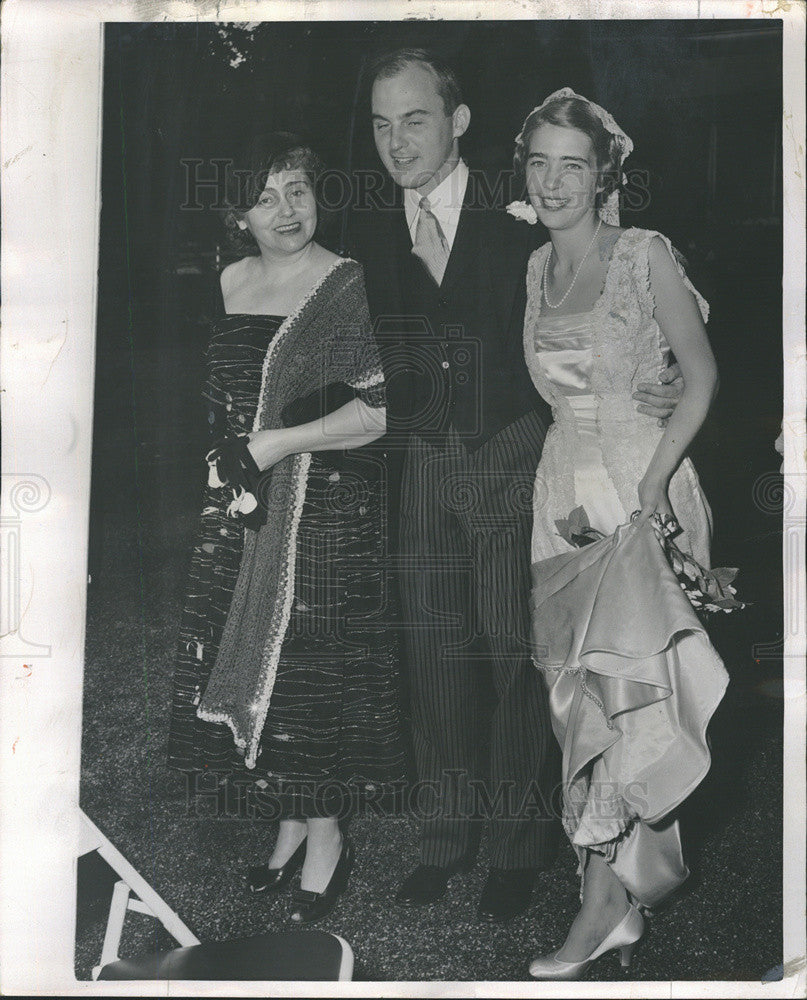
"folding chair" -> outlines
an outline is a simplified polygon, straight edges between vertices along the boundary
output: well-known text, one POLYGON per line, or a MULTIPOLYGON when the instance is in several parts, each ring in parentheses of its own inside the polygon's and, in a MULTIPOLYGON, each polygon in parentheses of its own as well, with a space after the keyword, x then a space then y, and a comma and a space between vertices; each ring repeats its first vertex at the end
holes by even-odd
POLYGON ((300 930, 264 934, 219 942, 207 942, 191 947, 178 948, 164 953, 147 955, 130 960, 119 960, 103 967, 98 978, 102 980, 184 980, 209 981, 350 981, 353 973, 353 953, 347 942, 337 935, 317 930, 300 930))
POLYGON ((199 940, 179 917, 88 817, 81 810, 80 819, 80 830, 79 857, 96 850, 121 879, 115 883, 111 899, 100 963, 92 969, 93 979, 97 979, 103 967, 118 960, 118 951, 126 915, 129 910, 146 914, 160 921, 170 935, 182 946, 199 945, 199 940))
POLYGON ((288 931, 202 944, 188 927, 82 811, 79 857, 95 850, 121 878, 114 885, 100 963, 92 971, 93 979, 109 980, 284 981, 348 981, 352 979, 354 960, 349 944, 337 935, 315 930, 288 931), (129 910, 144 913, 158 919, 180 946, 170 951, 121 960, 118 953, 125 917, 129 910))

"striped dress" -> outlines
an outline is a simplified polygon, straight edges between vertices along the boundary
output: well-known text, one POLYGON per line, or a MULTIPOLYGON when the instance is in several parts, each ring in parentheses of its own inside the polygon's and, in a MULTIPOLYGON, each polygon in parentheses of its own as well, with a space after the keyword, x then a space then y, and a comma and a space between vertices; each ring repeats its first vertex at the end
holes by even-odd
MULTIPOLYGON (((397 653, 393 634, 387 625, 390 612, 383 564, 387 554, 385 479, 377 450, 359 449, 351 452, 320 452, 313 454, 297 541, 294 601, 255 770, 245 770, 227 725, 201 721, 195 713, 216 658, 240 565, 244 528, 225 513, 233 492, 226 488, 207 488, 190 570, 187 595, 180 627, 168 748, 168 764, 183 771, 216 771, 253 782, 266 799, 267 815, 333 815, 359 789, 401 779, 405 767, 399 727, 397 653)), ((284 317, 223 313, 215 322, 207 352, 208 377, 205 388, 212 441, 226 432, 244 433, 252 428, 260 388, 263 359, 284 317)), ((284 415, 287 425, 313 418, 312 406, 327 411, 357 394, 369 405, 384 405, 383 387, 359 392, 332 386, 324 400, 301 401, 284 415)))

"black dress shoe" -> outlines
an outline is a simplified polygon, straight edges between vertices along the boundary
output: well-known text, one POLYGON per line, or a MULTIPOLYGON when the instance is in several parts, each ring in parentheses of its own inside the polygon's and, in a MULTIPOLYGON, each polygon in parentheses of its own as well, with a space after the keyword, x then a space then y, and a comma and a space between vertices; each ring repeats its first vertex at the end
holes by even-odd
POLYGON ((276 868, 271 868, 266 864, 249 867, 247 874, 247 882, 249 890, 253 893, 277 892, 287 885, 293 876, 301 867, 305 858, 307 838, 304 838, 296 850, 282 867, 276 868))
POLYGON ((488 922, 501 922, 506 921, 526 911, 531 904, 536 871, 532 869, 518 869, 506 870, 491 868, 478 905, 477 915, 480 920, 488 922))
POLYGON ((472 867, 472 863, 459 863, 449 867, 442 867, 427 865, 419 865, 402 883, 396 895, 396 901, 414 905, 424 905, 432 903, 442 898, 446 891, 449 878, 458 872, 468 871, 472 867))
POLYGON ((353 852, 351 842, 345 838, 340 856, 330 880, 324 891, 319 893, 298 888, 293 891, 292 896, 293 909, 291 915, 293 921, 299 923, 312 923, 325 917, 334 907, 340 894, 346 889, 353 862, 353 852))

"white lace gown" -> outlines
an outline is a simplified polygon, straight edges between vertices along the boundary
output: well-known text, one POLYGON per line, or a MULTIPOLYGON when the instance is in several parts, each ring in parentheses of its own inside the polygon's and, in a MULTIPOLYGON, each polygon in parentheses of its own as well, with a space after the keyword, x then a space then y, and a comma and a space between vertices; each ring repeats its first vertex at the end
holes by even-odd
MULTIPOLYGON (((688 875, 673 810, 706 774, 710 760, 704 732, 728 682, 724 667, 662 555, 649 526, 628 525, 631 513, 639 508, 638 487, 663 432, 655 418, 637 413, 632 395, 639 382, 655 382, 671 353, 655 320, 649 281, 648 247, 657 233, 629 228, 616 240, 601 297, 590 312, 573 315, 542 315, 542 277, 550 243, 534 252, 529 263, 524 338, 525 357, 535 386, 552 407, 554 423, 547 436, 535 482, 532 544, 534 657, 548 685, 554 731, 563 751, 564 825, 583 867, 588 849, 602 853, 635 899, 652 907, 688 875), (556 523, 579 505, 607 539, 578 551, 561 536, 556 523)), ((711 515, 691 462, 686 458, 670 481, 670 501, 684 532, 675 542, 708 567, 711 515)), ((706 321, 709 308, 678 266, 706 321)))
MULTIPOLYGON (((536 359, 546 377, 557 391, 563 395, 570 409, 577 449, 573 466, 574 482, 574 505, 582 505, 588 517, 588 524, 608 535, 628 517, 605 466, 597 423, 597 401, 591 389, 591 372, 593 357, 593 328, 597 310, 587 313, 557 316, 541 316, 533 343, 536 359)), ((543 475, 535 492, 535 529, 545 534, 551 529, 545 522, 545 512, 550 511, 549 483, 543 475)), ((547 540, 541 536, 538 546, 533 545, 533 556, 544 549, 547 540)), ((560 417, 568 420, 568 413, 564 412, 560 417)))
MULTIPOLYGON (((653 316, 654 308, 649 283, 648 247, 656 235, 673 251, 667 238, 651 231, 630 228, 621 234, 614 247, 601 297, 589 313, 561 316, 541 314, 543 269, 551 243, 535 251, 530 259, 527 280, 528 299, 524 332, 525 358, 535 386, 552 408, 554 420, 546 439, 534 489, 533 563, 570 550, 569 545, 560 535, 555 521, 566 518, 574 507, 583 504, 592 526, 608 534, 639 507, 638 486, 663 433, 655 418, 638 412, 632 394, 640 382, 654 383, 667 365, 670 350, 653 316)), ((708 566, 712 516, 691 462, 686 458, 672 478, 669 492, 672 506, 684 531, 675 543, 692 553, 701 564, 708 566)), ((678 265, 682 278, 697 300, 705 321, 709 308, 678 265)))

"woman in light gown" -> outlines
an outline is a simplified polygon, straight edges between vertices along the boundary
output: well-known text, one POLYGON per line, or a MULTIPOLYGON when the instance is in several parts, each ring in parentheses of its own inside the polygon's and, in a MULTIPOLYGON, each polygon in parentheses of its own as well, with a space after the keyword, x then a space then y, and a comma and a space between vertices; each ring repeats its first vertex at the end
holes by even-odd
POLYGON ((632 142, 603 109, 565 87, 529 114, 516 141, 515 165, 524 171, 531 206, 552 240, 533 253, 528 266, 524 343, 526 360, 537 389, 553 407, 554 423, 547 437, 535 483, 532 551, 535 660, 548 683, 554 730, 563 750, 564 825, 580 862, 582 906, 561 949, 533 960, 529 973, 540 979, 578 979, 597 956, 620 947, 625 966, 645 928, 641 909, 654 906, 687 878, 674 810, 704 776, 710 763, 704 730, 725 689, 726 673, 665 558, 655 533, 656 515, 674 515, 683 530, 675 542, 708 567, 711 514, 686 450, 706 417, 717 387, 716 364, 705 333, 708 306, 689 282, 668 239, 655 232, 618 227, 618 185, 632 142), (673 352, 686 382, 681 401, 663 429, 654 418, 634 410, 637 384, 656 381, 673 352), (588 524, 606 537, 577 549, 563 527, 571 512, 582 505, 588 524))

